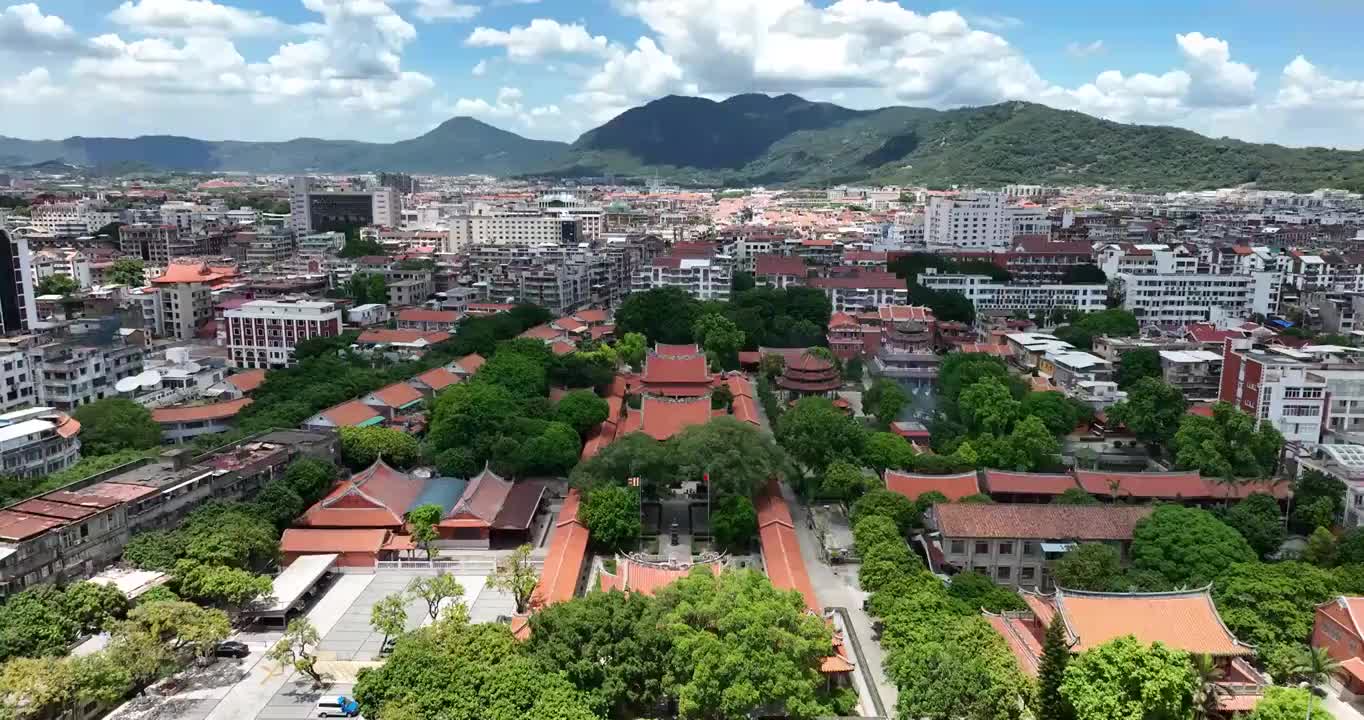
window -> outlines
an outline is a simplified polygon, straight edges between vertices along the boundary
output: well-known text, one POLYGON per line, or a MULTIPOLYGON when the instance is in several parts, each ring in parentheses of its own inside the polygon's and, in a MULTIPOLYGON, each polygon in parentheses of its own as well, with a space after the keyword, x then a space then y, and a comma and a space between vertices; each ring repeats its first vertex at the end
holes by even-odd
POLYGON ((1004 555, 1012 555, 1014 552, 1014 543, 1010 541, 999 542, 999 554, 1004 555))
POLYGON ((1022 551, 1024 556, 1027 557, 1035 556, 1037 553, 1037 547, 1036 543, 1029 541, 1024 541, 1022 545, 1022 551))
POLYGON ((1011 567, 1007 566, 1000 566, 996 568, 996 578, 1005 582, 1011 578, 1011 567))
POLYGON ((988 555, 990 551, 988 542, 982 541, 975 542, 975 554, 984 555, 988 555))
POLYGON ((1020 581, 1033 581, 1035 578, 1036 569, 1033 567, 1024 567, 1020 569, 1020 581))

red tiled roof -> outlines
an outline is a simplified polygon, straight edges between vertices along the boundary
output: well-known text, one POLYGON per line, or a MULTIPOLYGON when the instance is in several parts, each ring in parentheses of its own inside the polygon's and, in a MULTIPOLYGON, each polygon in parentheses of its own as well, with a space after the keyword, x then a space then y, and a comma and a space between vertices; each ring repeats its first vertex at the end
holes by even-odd
POLYGON ((589 309, 582 310, 574 314, 573 317, 581 322, 589 324, 602 323, 608 321, 608 315, 606 311, 601 309, 589 309))
POLYGON ((407 308, 399 311, 397 318, 399 322, 414 322, 455 324, 460 319, 461 315, 458 311, 437 310, 421 308, 407 308))
POLYGON ((734 399, 732 410, 733 410, 733 417, 737 420, 759 426, 760 422, 757 413, 755 401, 751 397, 745 396, 739 396, 734 399))
POLYGON ((801 352, 794 360, 788 357, 785 366, 785 370, 792 370, 800 372, 824 372, 834 369, 834 363, 830 360, 810 351, 801 352))
POLYGON ((705 357, 701 355, 694 355, 684 358, 666 357, 651 353, 646 359, 643 379, 645 383, 698 383, 705 384, 711 382, 705 357))
POLYGON ((562 341, 555 341, 550 347, 552 353, 557 356, 564 356, 572 353, 577 349, 574 345, 570 343, 562 341))
POLYGON ((1070 475, 1020 472, 1009 472, 997 470, 985 470, 985 485, 990 493, 1042 494, 1051 495, 1061 495, 1065 490, 1077 488, 1076 480, 1070 475))
POLYGON ((1206 653, 1217 657, 1253 655, 1253 648, 1238 641, 1223 623, 1207 587, 1197 590, 1150 593, 1100 593, 1059 589, 1052 595, 1038 598, 1043 602, 1052 604, 1060 615, 1073 642, 1072 650, 1078 653, 1098 646, 1118 637, 1131 635, 1145 645, 1156 642, 1191 653, 1206 653))
POLYGON ((578 517, 580 497, 578 489, 570 489, 559 514, 550 541, 538 584, 532 594, 533 604, 540 607, 569 600, 575 595, 578 581, 586 554, 589 533, 578 517))
POLYGON ((561 336, 562 331, 556 330, 548 324, 543 324, 527 329, 517 337, 533 339, 537 339, 545 341, 552 340, 561 336))
POLYGON ((423 340, 432 345, 450 339, 450 333, 441 331, 429 332, 413 329, 372 329, 364 332, 356 339, 359 344, 392 344, 401 343, 405 344, 414 343, 423 340))
POLYGON ((238 274, 234 267, 216 267, 201 263, 170 263, 162 275, 152 279, 153 284, 192 283, 212 283, 220 280, 232 278, 238 274))
POLYGON ((284 531, 280 541, 280 551, 286 554, 314 554, 371 552, 377 554, 383 547, 390 532, 384 529, 331 529, 289 528, 284 531))
MULTIPOLYGON (((651 596, 659 590, 677 580, 690 574, 692 568, 673 568, 648 565, 624 558, 619 564, 615 573, 601 571, 599 584, 602 591, 619 590, 623 592, 635 592, 651 596)), ((701 565, 714 573, 718 573, 720 569, 717 562, 701 565)))
POLYGON ((906 321, 931 322, 935 320, 935 316, 930 308, 922 306, 890 305, 878 306, 876 313, 878 318, 884 322, 902 322, 906 321))
POLYGON ((63 503, 40 498, 33 498, 11 506, 11 510, 30 514, 55 518, 68 521, 87 517, 98 512, 99 508, 63 503))
MULTIPOLYGON (((104 481, 88 487, 71 494, 83 496, 93 496, 113 500, 117 502, 128 502, 137 500, 159 492, 158 488, 138 484, 104 481)), ((59 493, 49 493, 47 497, 55 496, 59 493)), ((57 491, 61 493, 65 491, 57 491)))
POLYGON ((741 374, 732 373, 725 376, 725 382, 733 397, 754 397, 753 383, 741 374))
POLYGON ((654 348, 653 353, 662 356, 670 358, 687 357, 697 355, 701 353, 700 347, 695 344, 673 344, 657 343, 654 348))
POLYGON ((828 326, 830 330, 840 327, 861 327, 856 319, 846 313, 840 312, 836 312, 831 315, 828 326))
POLYGON ((453 384, 457 384, 461 381, 460 377, 444 367, 439 367, 417 375, 414 379, 422 383, 433 390, 438 391, 453 384))
POLYGON ((475 373, 479 370, 487 360, 480 355, 475 353, 466 356, 456 361, 455 364, 469 374, 475 373))
POLYGON ((1042 504, 935 504, 932 509, 936 526, 945 537, 1058 540, 1131 540, 1135 525, 1154 511, 1151 506, 1102 505, 1088 506, 1042 504))
POLYGON ((862 289, 903 289, 907 286, 904 280, 891 273, 879 272, 866 272, 859 274, 846 276, 814 278, 807 281, 810 286, 820 288, 862 289))
POLYGON ((766 255, 758 255, 755 259, 755 275, 761 276, 780 275, 789 275, 803 277, 807 275, 808 270, 804 259, 798 256, 766 255))
POLYGON ((766 573, 774 587, 784 590, 794 590, 800 593, 808 609, 818 615, 822 615, 822 607, 817 598, 801 553, 799 541, 787 503, 782 497, 777 482, 772 480, 763 494, 758 497, 755 503, 758 518, 761 552, 766 573))
POLYGON ((647 396, 642 401, 640 413, 643 432, 658 440, 665 440, 691 426, 704 424, 711 419, 711 402, 709 396, 675 401, 647 396))
POLYGON ((1099 496, 1112 496, 1116 484, 1117 496, 1145 499, 1211 499, 1242 498, 1254 493, 1266 493, 1282 499, 1292 493, 1286 483, 1275 484, 1264 481, 1241 481, 1231 484, 1217 482, 1210 478, 1204 478, 1196 471, 1156 473, 1150 472, 1126 473, 1107 473, 1095 471, 1077 470, 1075 474, 1080 486, 1092 494, 1099 496))
POLYGON ((888 469, 885 473, 885 482, 887 489, 900 494, 912 500, 916 500, 922 494, 935 491, 941 493, 952 501, 980 493, 976 471, 972 471, 951 475, 927 475, 906 473, 888 469))
POLYGON ((1039 659, 1042 653, 1042 648, 1030 630, 1024 625, 1024 621, 1015 617, 985 613, 985 618, 990 624, 1003 638, 1023 671, 1030 676, 1036 677, 1039 669, 1039 659))
POLYGON ((385 407, 398 409, 421 400, 422 396, 420 392, 409 384, 404 382, 388 385, 370 394, 385 407))
POLYGON ((373 408, 357 400, 351 400, 324 410, 320 414, 337 427, 347 427, 356 426, 373 419, 381 417, 373 408))
POLYGON ((60 437, 68 439, 78 434, 83 426, 78 420, 63 413, 57 413, 55 430, 60 437))
POLYGON ((9 510, 0 510, 0 540, 19 541, 38 535, 51 529, 65 525, 66 521, 53 518, 40 516, 9 510))
POLYGON ((217 420, 234 417, 254 401, 248 397, 235 400, 211 404, 192 406, 177 406, 157 408, 151 411, 152 419, 156 422, 162 424, 217 420))
POLYGON ((554 320, 549 324, 553 327, 563 331, 576 333, 587 329, 586 323, 572 316, 566 316, 554 320))
POLYGON ((511 529, 525 529, 529 524, 544 492, 544 486, 536 482, 513 483, 500 477, 486 467, 483 471, 469 482, 460 498, 440 522, 441 527, 469 527, 511 529))
POLYGON ((247 370, 236 373, 226 378, 226 381, 230 383, 243 393, 250 393, 259 387, 265 380, 267 370, 262 369, 257 369, 253 370, 247 370))

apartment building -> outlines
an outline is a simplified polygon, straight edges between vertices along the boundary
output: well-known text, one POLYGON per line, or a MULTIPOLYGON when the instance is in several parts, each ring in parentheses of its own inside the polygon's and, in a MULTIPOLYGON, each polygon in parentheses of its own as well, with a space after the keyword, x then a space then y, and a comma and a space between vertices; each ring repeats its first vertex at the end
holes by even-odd
POLYGON ((133 533, 172 527, 192 510, 211 500, 236 500, 251 496, 273 478, 280 477, 293 459, 304 454, 330 460, 336 459, 337 443, 334 435, 294 431, 276 431, 241 441, 230 448, 196 457, 187 450, 166 451, 158 460, 139 460, 89 477, 62 488, 0 509, 0 595, 8 595, 43 582, 69 582, 87 578, 117 560, 133 533))
POLYGON ((858 270, 829 277, 810 278, 805 282, 806 286, 822 290, 829 299, 834 312, 846 312, 855 313, 874 310, 882 305, 908 305, 908 290, 904 280, 888 272, 858 270))
POLYGON ((338 252, 344 247, 345 235, 341 232, 334 231, 298 235, 296 242, 296 248, 299 255, 312 257, 330 255, 338 252))
POLYGON ((1109 287, 1101 284, 1049 284, 1033 285, 999 282, 986 275, 954 274, 940 273, 931 268, 918 276, 919 284, 929 289, 962 293, 973 302, 977 311, 1001 310, 1030 312, 1058 308, 1071 308, 1087 312, 1104 310, 1109 287))
POLYGON ((1249 275, 1181 274, 1146 274, 1117 276, 1124 310, 1132 311, 1142 321, 1166 324, 1181 324, 1249 317, 1270 300, 1277 276, 1273 273, 1264 272, 1249 275))
POLYGON ((26 352, 15 350, 0 350, 0 414, 32 405, 37 401, 38 391, 31 374, 31 367, 26 352))
POLYGON ((401 216, 401 197, 396 189, 388 187, 359 191, 325 189, 317 179, 308 177, 294 177, 290 184, 290 221, 292 230, 300 234, 308 234, 333 231, 343 232, 368 226, 399 227, 401 216))
POLYGON ((567 193, 554 193, 540 197, 537 201, 537 206, 541 213, 561 219, 570 219, 578 221, 581 240, 590 242, 599 238, 606 229, 604 221, 605 214, 603 208, 585 201, 580 197, 567 193))
POLYGON ((152 279, 160 309, 158 314, 161 335, 179 340, 187 340, 195 338, 201 325, 213 319, 213 291, 238 279, 237 268, 229 266, 212 266, 199 262, 176 262, 168 265, 164 273, 152 279))
POLYGON ((463 315, 459 312, 448 310, 434 310, 422 308, 406 308, 399 311, 397 315, 397 328, 402 329, 411 329, 426 332, 433 332, 442 331, 454 333, 463 315))
POLYGON ((666 287, 674 287, 682 289, 698 300, 728 301, 731 289, 731 273, 728 260, 717 256, 712 258, 666 256, 654 258, 650 264, 636 273, 633 285, 634 291, 639 292, 666 287))
POLYGON ((1080 542, 1099 542, 1118 548, 1121 558, 1126 561, 1136 524, 1151 514, 1153 507, 1116 505, 1072 506, 1049 504, 934 504, 925 516, 927 525, 940 533, 940 549, 943 562, 960 571, 973 571, 990 578, 1000 585, 1023 589, 1053 590, 1052 565, 1080 542))
POLYGON ((248 233, 238 233, 239 238, 244 238, 248 242, 244 260, 256 266, 264 266, 286 261, 295 255, 296 249, 294 235, 291 231, 278 228, 261 228, 248 233))
POLYGON ((1327 410, 1326 379, 1310 371, 1317 369, 1310 354, 1278 346, 1257 346, 1252 339, 1230 338, 1224 341, 1223 361, 1218 400, 1231 403, 1261 423, 1268 423, 1277 429, 1289 443, 1319 444, 1327 410))
POLYGON ((31 254, 26 239, 14 235, 0 228, 0 335, 16 334, 27 331, 35 326, 38 321, 34 296, 34 285, 31 266, 31 254))
POLYGON ((1223 356, 1219 353, 1206 350, 1158 350, 1163 379, 1172 386, 1177 388, 1191 401, 1209 400, 1216 399, 1219 393, 1223 361, 1223 356))
POLYGON ((341 333, 342 319, 340 310, 335 302, 300 300, 255 300, 226 311, 223 316, 227 325, 226 342, 231 366, 238 369, 273 368, 285 367, 293 363, 293 354, 296 344, 310 338, 335 336, 341 333))
POLYGON ((925 242, 931 246, 948 246, 973 249, 1002 249, 1007 247, 1012 238, 1012 222, 1005 212, 1005 195, 999 193, 969 192, 956 195, 937 195, 929 198, 925 212, 925 242))
POLYGON ((68 415, 51 407, 36 407, 0 414, 0 475, 16 476, 22 478, 38 478, 66 469, 79 461, 80 442, 79 438, 80 424, 68 415))
POLYGON ((810 273, 810 269, 803 258, 795 256, 764 254, 753 259, 753 271, 755 284, 759 286, 780 289, 805 285, 810 273))
POLYGON ((96 203, 88 200, 66 203, 46 203, 33 206, 30 210, 30 215, 25 224, 37 230, 40 234, 55 237, 73 238, 91 233, 119 219, 118 213, 100 208, 96 203))
POLYGON ((1062 282, 1068 270, 1080 265, 1094 263, 1093 251, 1089 243, 1080 241, 1066 242, 1051 241, 1047 236, 1024 235, 1015 237, 1008 253, 1004 254, 1006 269, 1010 272, 1012 282, 1019 284, 1054 284, 1062 282))
POLYGON ((174 259, 189 257, 213 257, 222 253, 227 237, 224 232, 203 230, 192 232, 182 232, 176 225, 140 223, 120 226, 119 231, 119 250, 124 255, 139 258, 150 265, 163 266, 169 265, 174 259))
POLYGON ((140 345, 130 344, 120 337, 101 333, 87 337, 74 337, 34 347, 26 351, 30 374, 37 391, 36 404, 68 412, 84 404, 116 395, 115 385, 119 380, 141 374, 145 363, 145 349, 140 345))
POLYGON ((1037 368, 1040 375, 1051 378, 1052 383, 1059 389, 1071 394, 1078 391, 1082 383, 1113 382, 1115 369, 1114 364, 1105 359, 1083 351, 1068 349, 1046 351, 1038 362, 1037 368))
POLYGON ((499 209, 476 203, 470 214, 449 218, 449 236, 444 252, 459 252, 474 245, 575 245, 587 239, 583 227, 584 217, 558 213, 546 214, 540 211, 499 209))

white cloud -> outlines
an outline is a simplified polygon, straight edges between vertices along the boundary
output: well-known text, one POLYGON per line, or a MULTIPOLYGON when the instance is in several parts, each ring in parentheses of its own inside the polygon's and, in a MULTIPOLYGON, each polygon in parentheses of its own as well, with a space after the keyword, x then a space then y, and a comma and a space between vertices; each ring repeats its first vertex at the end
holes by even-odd
POLYGON ((10 83, 0 83, 0 101, 10 105, 36 105, 64 94, 64 90, 52 83, 48 70, 44 67, 37 67, 25 73, 18 75, 10 83))
POLYGON ((641 36, 633 49, 627 50, 619 46, 612 46, 610 57, 599 70, 586 81, 583 91, 571 97, 574 102, 588 106, 594 120, 601 122, 619 114, 632 105, 672 93, 696 94, 699 90, 696 85, 684 82, 682 69, 673 58, 662 52, 652 39, 641 36))
POLYGON ((529 63, 553 56, 572 55, 595 55, 604 56, 608 54, 608 40, 603 36, 592 36, 582 24, 563 24, 553 19, 535 18, 526 26, 517 26, 504 31, 486 27, 477 27, 466 39, 465 44, 472 47, 503 47, 508 58, 516 62, 529 63))
POLYGON ((53 52, 64 53, 79 49, 83 44, 72 27, 57 15, 44 15, 38 5, 30 3, 9 6, 0 11, 0 51, 27 52, 53 52))
POLYGON ((1284 68, 1276 100, 1277 106, 1290 109, 1309 108, 1356 111, 1364 108, 1364 81, 1335 79, 1327 75, 1300 54, 1284 68))
POLYGON ((415 15, 425 22, 434 22, 442 20, 462 21, 472 19, 482 10, 479 6, 457 2, 456 0, 415 0, 417 7, 415 15))
POLYGON ((1223 40, 1193 32, 1176 35, 1176 41, 1186 61, 1191 80, 1187 101, 1194 107, 1235 107, 1249 105, 1255 101, 1257 73, 1244 63, 1232 61, 1229 44, 1223 40))
POLYGON ((255 11, 218 4, 209 0, 138 0, 124 2, 108 16, 110 20, 135 32, 148 35, 197 36, 213 35, 230 36, 248 36, 277 34, 287 29, 287 25, 279 20, 255 11))
POLYGON ((438 101, 433 104, 433 111, 439 115, 469 116, 502 125, 517 125, 526 129, 535 128, 538 122, 550 119, 557 120, 562 114, 560 107, 554 104, 527 107, 523 102, 524 94, 518 87, 500 87, 494 100, 490 102, 482 98, 459 98, 454 102, 438 101))
POLYGON ((1088 43, 1071 42, 1066 45, 1066 53, 1073 57, 1087 57, 1097 55, 1104 53, 1106 49, 1102 40, 1095 40, 1088 43))
POLYGON ((487 72, 488 64, 486 60, 481 60, 471 69, 471 74, 475 76, 482 76, 487 72))
POLYGON ((1025 23, 1020 18, 1004 15, 980 15, 971 17, 971 22, 988 30, 999 32, 1020 27, 1025 23))

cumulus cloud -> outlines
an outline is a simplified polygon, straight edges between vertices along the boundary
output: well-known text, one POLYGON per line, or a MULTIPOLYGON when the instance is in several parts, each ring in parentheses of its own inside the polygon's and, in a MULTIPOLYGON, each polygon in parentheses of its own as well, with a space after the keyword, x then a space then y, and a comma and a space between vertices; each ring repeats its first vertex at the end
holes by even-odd
POLYGON ((1106 49, 1102 40, 1095 40, 1088 43, 1071 42, 1066 45, 1066 53, 1073 57, 1087 57, 1102 54, 1106 49))
POLYGON ((562 114, 559 106, 553 104, 529 107, 523 104, 524 94, 519 88, 505 86, 500 88, 494 100, 490 102, 482 98, 459 98, 452 103, 445 101, 438 101, 433 104, 433 111, 440 115, 468 116, 505 125, 511 123, 517 124, 525 128, 535 128, 537 121, 549 118, 556 118, 562 114))
POLYGON ((275 34, 286 30, 288 26, 279 20, 256 11, 221 5, 209 0, 138 0, 124 2, 108 16, 111 21, 140 34, 181 36, 188 35, 254 36, 275 34))
POLYGON ((1187 98, 1188 103, 1194 107, 1236 107, 1252 104, 1255 98, 1257 73, 1244 63, 1232 61, 1229 43, 1223 40, 1196 32, 1185 34, 1176 34, 1176 41, 1185 60, 1191 81, 1187 98))
POLYGON ((515 62, 528 63, 555 56, 586 55, 604 56, 608 54, 609 43, 604 36, 592 36, 583 25, 574 23, 564 24, 552 19, 537 18, 525 26, 516 26, 504 31, 486 27, 475 28, 464 43, 471 47, 499 47, 504 49, 507 57, 515 62))
POLYGON ((12 81, 0 84, 0 102, 11 105, 36 105, 60 96, 64 94, 64 90, 53 83, 46 67, 37 67, 15 77, 12 81))
POLYGON ((84 48, 84 44, 72 27, 57 15, 44 15, 39 6, 32 2, 7 7, 0 11, 0 52, 66 53, 84 48))
POLYGON ((445 20, 463 21, 471 19, 479 13, 481 8, 475 5, 460 3, 455 0, 415 0, 417 7, 415 15, 424 22, 434 22, 445 20))

